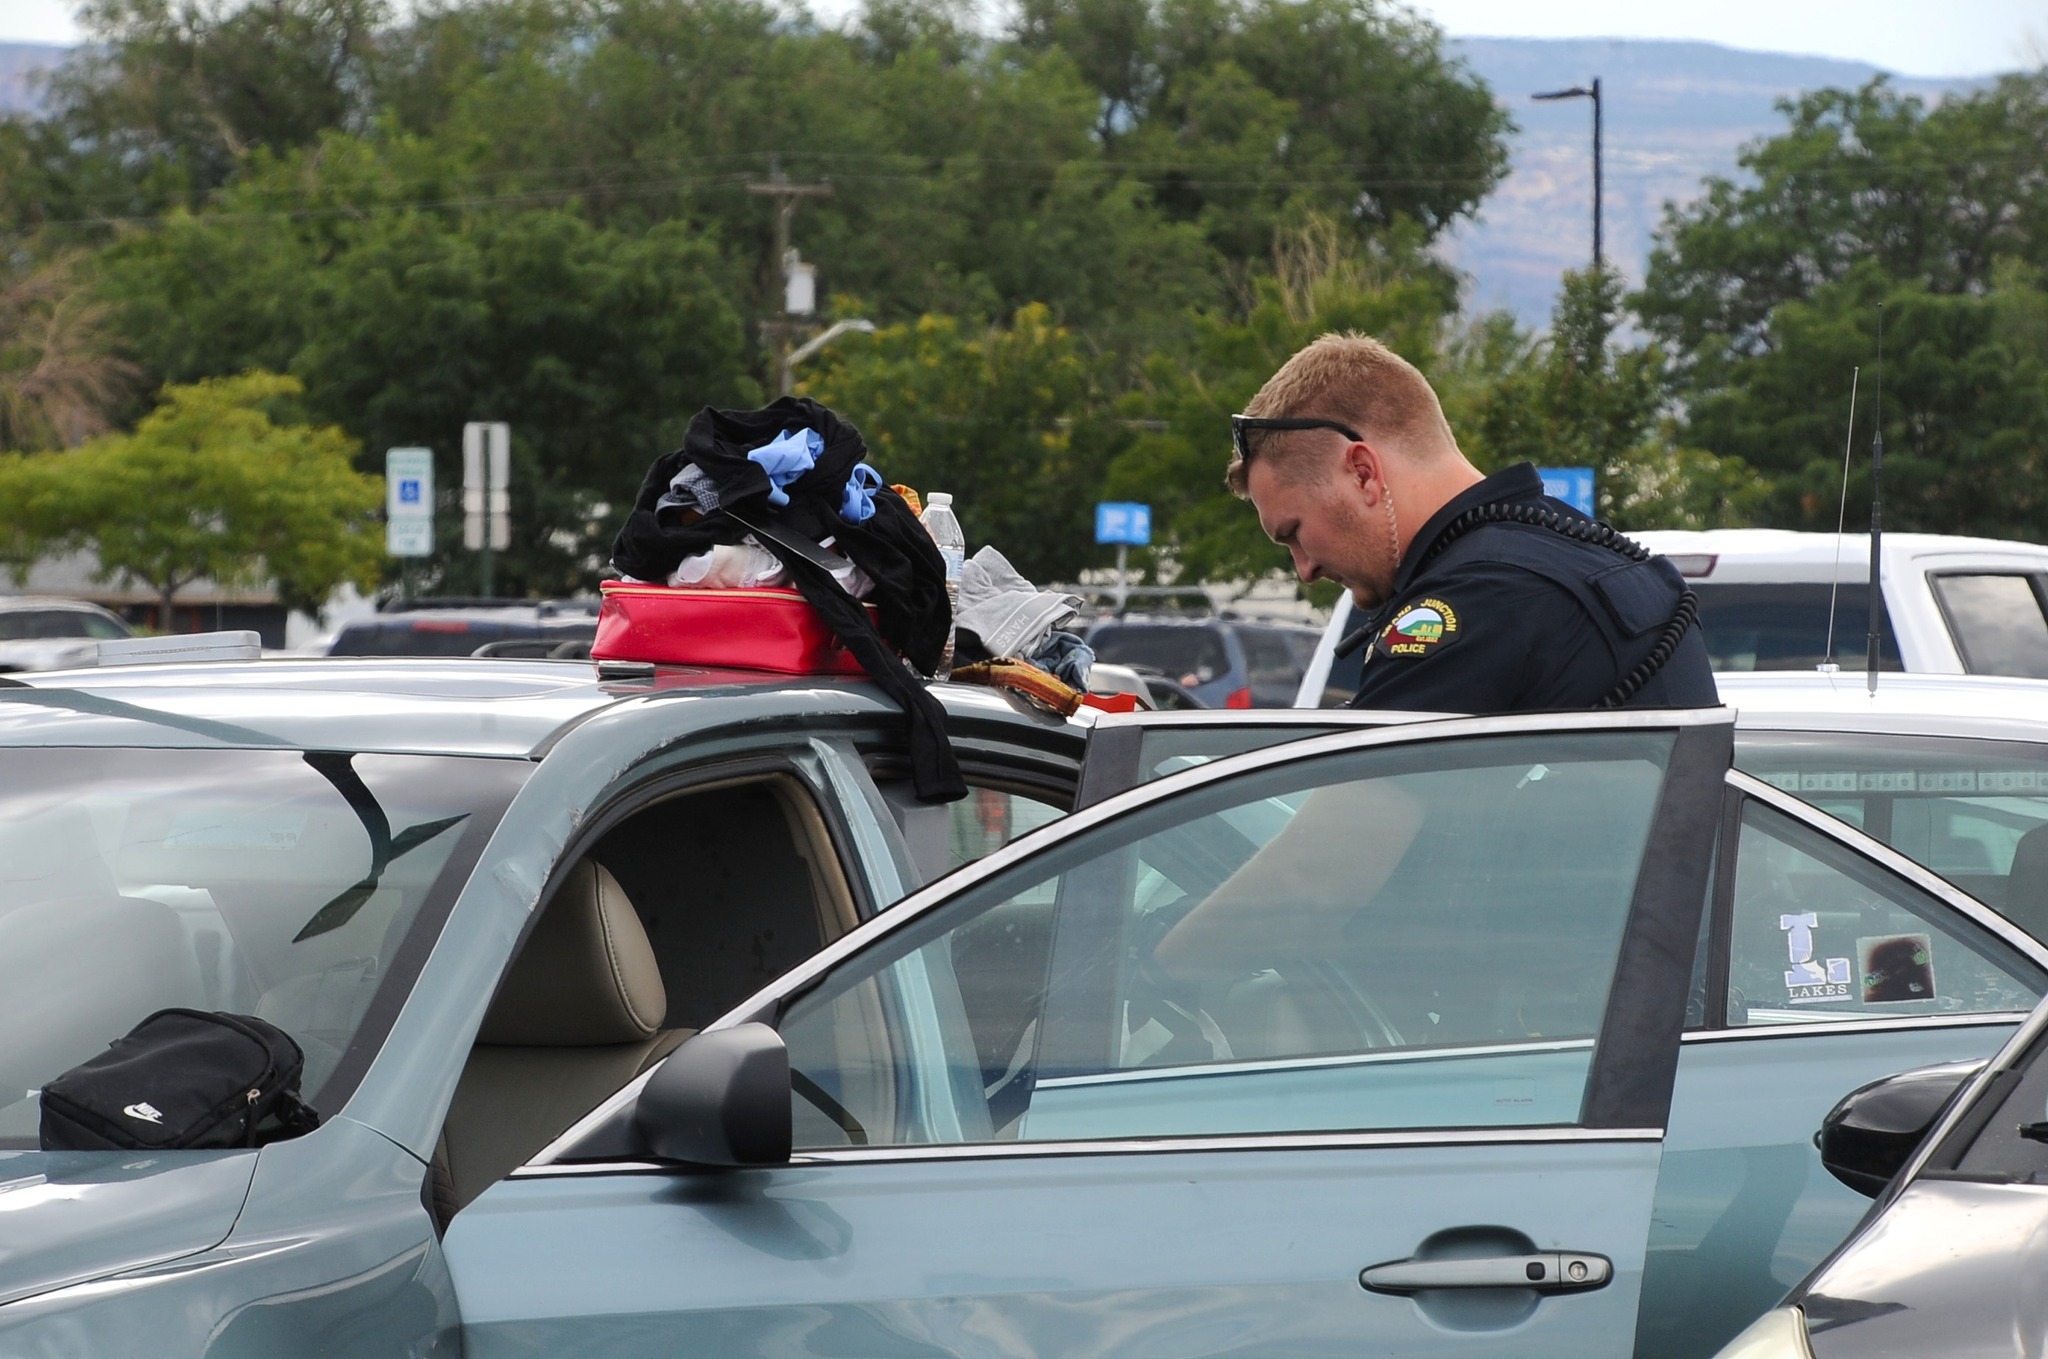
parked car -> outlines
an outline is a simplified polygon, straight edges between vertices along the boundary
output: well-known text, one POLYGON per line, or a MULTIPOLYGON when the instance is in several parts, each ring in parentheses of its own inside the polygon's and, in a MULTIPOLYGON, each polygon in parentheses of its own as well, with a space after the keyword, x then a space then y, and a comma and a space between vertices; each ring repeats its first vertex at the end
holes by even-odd
POLYGON ((1100 661, 1151 669, 1178 683, 1203 706, 1222 708, 1285 707, 1292 703, 1318 639, 1315 629, 1291 624, 1256 623, 1224 618, 1152 618, 1132 616, 1096 622, 1085 637, 1100 661))
POLYGON ((30 1091, 164 1003, 265 1015, 305 1044, 320 1130, 250 1152, 38 1153, 31 1099, 0 1115, 0 1353, 466 1353, 976 1353, 1216 1352, 1413 1352, 1626 1355, 1649 1323, 1686 1304, 1704 1353, 1777 1298, 1742 1309, 1787 1257, 1821 1254, 1849 1228, 1807 1194, 1804 1140, 1843 1087, 1939 1058, 1982 1056, 2048 986, 2048 951, 1921 866, 1733 765, 1727 710, 1483 718, 1198 712, 1059 723, 989 691, 937 685, 975 795, 945 808, 910 798, 900 716, 866 684, 666 670, 596 681, 587 663, 276 661, 37 675, 0 698, 0 1066, 30 1091), (1836 948, 1924 936, 1941 990, 1900 1004, 1834 992, 1836 948), (1794 955, 1803 938, 1824 994, 1719 993, 1794 955), (1181 740, 1180 772, 1114 789, 1155 733, 1181 740), (1331 733, 1226 756, 1254 727, 1331 733), (1777 918, 1825 914, 1798 937, 1777 918))
POLYGON ((596 628, 596 618, 585 606, 567 607, 559 603, 517 603, 505 601, 476 601, 472 606, 405 608, 350 622, 340 629, 324 654, 332 656, 485 656, 521 659, 586 659, 596 628))
POLYGON ((2040 1246, 2048 1232, 2048 1020, 2044 1005, 1990 1062, 1903 1073, 1854 1092, 1832 1111, 1817 1136, 1830 1172, 1878 1201, 1861 1226, 1783 1301, 1722 1351, 1723 1359, 1913 1359, 1923 1356, 2025 1356, 2038 1353, 2048 1325, 2044 1312, 2040 1246))
POLYGON ((134 636, 131 626, 110 611, 85 601, 50 596, 16 595, 0 597, 0 672, 50 670, 72 665, 89 656, 97 642, 134 636))
MULTIPOLYGON (((1672 558, 1699 599, 1699 623, 1716 671, 1812 670, 1831 656, 1844 670, 1863 669, 1867 659, 1869 546, 1868 536, 1747 530, 1651 531, 1633 535, 1644 547, 1672 558)), ((1892 533, 1881 539, 1881 669, 1949 674, 1965 673, 2048 678, 2048 545, 1939 535, 1892 533)), ((1364 651, 1336 658, 1335 645, 1360 625, 1348 597, 1340 600, 1293 701, 1300 707, 1341 706, 1356 690, 1364 651)))

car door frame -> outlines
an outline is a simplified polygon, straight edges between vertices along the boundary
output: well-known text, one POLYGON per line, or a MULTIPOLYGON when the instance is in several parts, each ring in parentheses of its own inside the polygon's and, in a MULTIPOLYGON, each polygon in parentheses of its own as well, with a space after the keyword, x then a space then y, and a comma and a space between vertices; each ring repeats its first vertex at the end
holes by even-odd
MULTIPOLYGON (((1264 767, 1383 746, 1501 735, 1589 730, 1675 729, 1678 733, 1661 803, 1653 820, 1602 1030, 1626 1015, 1643 1058, 1597 1052, 1584 1104, 1590 1127, 1639 1129, 1661 1125, 1662 1113, 1646 1124, 1644 1112, 1667 1100, 1684 1022, 1684 1004, 1659 1000, 1659 978, 1683 959, 1688 977, 1706 895, 1687 887, 1686 862, 1710 860, 1732 752, 1733 715, 1724 709, 1674 709, 1592 713, 1560 713, 1397 721, 1267 746, 1126 790, 1046 826, 916 892, 846 935, 706 1027, 707 1032, 750 1023, 776 1024, 788 1006, 846 961, 1030 855, 1112 820, 1217 780, 1264 767), (1642 928, 1645 902, 1656 902, 1654 927, 1642 928)), ((518 1170, 513 1177, 594 1171, 588 1160, 569 1167, 579 1145, 614 1140, 651 1072, 636 1077, 518 1170)), ((604 1163, 641 1171, 664 1168, 654 1162, 604 1163)), ((1002 1156, 1009 1143, 975 1149, 1002 1156)), ((1665 990, 1683 993, 1683 977, 1665 990)))

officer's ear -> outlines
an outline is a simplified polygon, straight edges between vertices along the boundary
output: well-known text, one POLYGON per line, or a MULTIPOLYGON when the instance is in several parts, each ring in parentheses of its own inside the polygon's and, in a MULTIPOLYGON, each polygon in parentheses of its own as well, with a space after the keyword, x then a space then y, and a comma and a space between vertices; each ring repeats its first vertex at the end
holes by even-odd
POLYGON ((1352 441, 1347 443, 1341 455, 1347 475, 1357 483, 1361 489, 1368 489, 1377 483, 1382 494, 1385 490, 1383 458, 1380 452, 1372 446, 1362 441, 1352 441))

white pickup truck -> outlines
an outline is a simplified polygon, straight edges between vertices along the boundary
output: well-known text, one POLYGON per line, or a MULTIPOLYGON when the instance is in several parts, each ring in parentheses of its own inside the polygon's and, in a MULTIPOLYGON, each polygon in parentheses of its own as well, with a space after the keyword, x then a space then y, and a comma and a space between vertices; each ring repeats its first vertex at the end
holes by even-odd
MULTIPOLYGON (((1811 670, 1827 659, 1831 584, 1833 591, 1833 659, 1845 670, 1861 669, 1866 662, 1868 537, 1741 528, 1706 531, 1650 531, 1631 535, 1646 547, 1673 559, 1700 599, 1700 623, 1717 672, 1811 670)), ((2048 678, 2048 546, 2000 540, 1889 532, 1882 537, 1880 583, 1885 618, 1880 668, 1933 673, 1967 673, 2048 678)), ((1295 707, 1341 706, 1355 690, 1364 648, 1336 659, 1335 644, 1358 626, 1348 598, 1341 600, 1304 675, 1295 707)))

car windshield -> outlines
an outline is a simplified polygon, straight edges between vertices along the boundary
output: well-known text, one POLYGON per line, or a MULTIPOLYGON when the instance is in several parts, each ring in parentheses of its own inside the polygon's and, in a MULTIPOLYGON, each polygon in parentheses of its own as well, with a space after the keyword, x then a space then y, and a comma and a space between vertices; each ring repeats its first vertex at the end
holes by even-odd
POLYGON ((1166 624, 1114 624, 1097 629, 1088 640, 1099 660, 1117 664, 1145 666, 1187 685, 1209 683, 1229 670, 1229 660, 1220 635, 1210 629, 1198 626, 1166 624))
POLYGON ((374 1055, 470 867, 530 766, 522 760, 264 750, 0 748, 0 1046, 0 1146, 34 1146, 39 1118, 35 1092, 158 1010, 172 1006, 258 1015, 290 1033, 307 1055, 303 1092, 324 1113, 339 1107, 374 1055))

